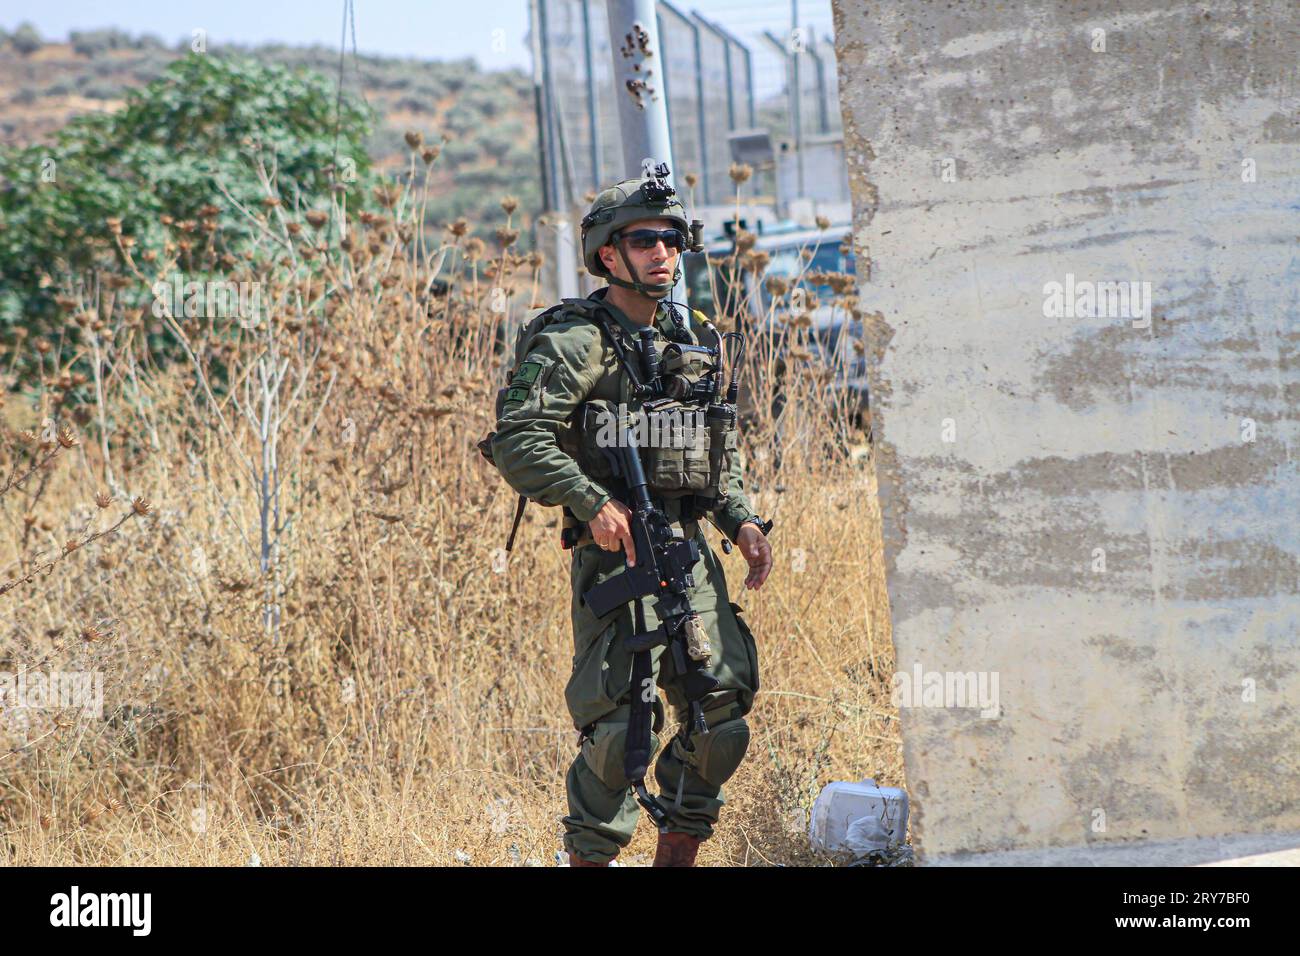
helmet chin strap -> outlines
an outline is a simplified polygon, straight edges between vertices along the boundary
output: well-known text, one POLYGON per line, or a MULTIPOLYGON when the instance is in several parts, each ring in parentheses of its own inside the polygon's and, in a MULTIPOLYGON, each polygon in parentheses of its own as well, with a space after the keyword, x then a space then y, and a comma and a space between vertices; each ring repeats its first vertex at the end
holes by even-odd
POLYGON ((632 281, 624 280, 612 275, 606 277, 609 283, 633 290, 650 298, 658 300, 667 297, 681 280, 681 260, 680 256, 671 282, 663 283, 645 283, 640 281, 635 269, 627 256, 621 238, 614 244, 624 262, 632 281))

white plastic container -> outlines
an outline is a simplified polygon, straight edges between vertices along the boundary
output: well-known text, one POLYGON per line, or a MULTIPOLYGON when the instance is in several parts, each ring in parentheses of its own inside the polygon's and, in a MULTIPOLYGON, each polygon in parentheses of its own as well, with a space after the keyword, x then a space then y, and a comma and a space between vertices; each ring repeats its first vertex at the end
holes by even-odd
POLYGON ((861 857, 874 850, 885 850, 892 844, 902 844, 906 838, 908 813, 908 798, 904 789, 892 787, 879 787, 874 779, 865 779, 860 782, 832 782, 823 789, 815 801, 809 823, 809 839, 814 848, 827 852, 849 852, 861 857))

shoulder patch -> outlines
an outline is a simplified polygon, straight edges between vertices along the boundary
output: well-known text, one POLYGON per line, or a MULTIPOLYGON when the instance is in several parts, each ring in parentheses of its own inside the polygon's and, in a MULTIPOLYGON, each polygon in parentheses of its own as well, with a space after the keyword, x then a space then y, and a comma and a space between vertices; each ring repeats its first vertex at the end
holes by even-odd
POLYGON ((510 384, 526 386, 531 385, 537 378, 541 370, 541 364, 533 361, 526 361, 520 365, 510 384))

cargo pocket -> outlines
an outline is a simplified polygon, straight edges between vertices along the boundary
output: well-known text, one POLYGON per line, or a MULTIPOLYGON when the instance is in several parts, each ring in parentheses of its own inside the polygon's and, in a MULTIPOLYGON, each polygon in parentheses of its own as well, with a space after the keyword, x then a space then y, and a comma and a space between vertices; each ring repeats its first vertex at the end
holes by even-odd
POLYGON ((621 614, 607 625, 574 660, 573 670, 565 691, 566 703, 576 727, 580 729, 614 710, 627 695, 631 685, 632 656, 618 639, 619 622, 625 618, 621 614))
POLYGON ((741 613, 741 607, 733 602, 728 602, 730 607, 734 614, 744 643, 749 665, 749 674, 745 676, 742 682, 747 685, 748 690, 741 690, 738 696, 738 701, 743 708, 742 715, 748 713, 752 707, 754 698, 760 688, 759 668, 756 641, 741 613))
POLYGON ((609 697, 607 660, 611 645, 617 633, 617 623, 611 623, 594 638, 582 652, 574 658, 572 672, 565 691, 566 703, 576 727, 580 728, 589 724, 614 708, 614 701, 609 697))
POLYGON ((619 421, 617 406, 606 400, 594 399, 580 407, 580 426, 575 456, 583 473, 594 480, 599 481, 611 478, 614 472, 603 448, 616 448, 619 421))

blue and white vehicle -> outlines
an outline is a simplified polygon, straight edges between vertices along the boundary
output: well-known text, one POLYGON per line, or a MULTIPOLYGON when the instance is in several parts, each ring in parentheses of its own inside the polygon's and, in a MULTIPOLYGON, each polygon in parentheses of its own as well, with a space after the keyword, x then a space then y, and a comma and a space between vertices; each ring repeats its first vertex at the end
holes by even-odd
MULTIPOLYGON (((739 316, 743 331, 753 334, 770 330, 782 353, 789 352, 791 331, 782 319, 789 316, 791 299, 789 293, 776 301, 767 287, 769 279, 776 277, 792 285, 799 276, 811 273, 833 273, 856 274, 849 224, 806 230, 792 225, 770 229, 759 235, 753 249, 768 254, 769 261, 761 277, 728 260, 709 268, 704 258, 729 260, 735 246, 731 238, 712 241, 702 253, 686 253, 685 266, 690 304, 712 318, 720 314, 739 316), (811 258, 806 263, 802 256, 811 251, 811 258)), ((812 320, 807 343, 835 373, 830 388, 851 392, 850 412, 859 423, 865 423, 868 400, 865 352, 858 352, 853 343, 863 341, 863 326, 841 305, 835 305, 836 294, 830 286, 803 282, 804 295, 816 296, 816 306, 805 310, 812 320)))

